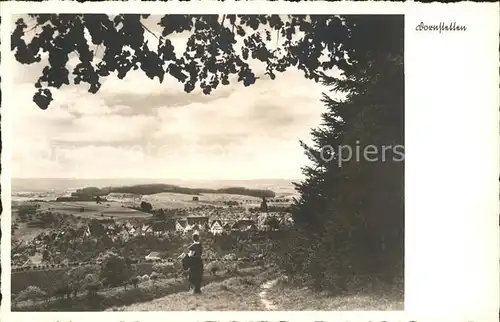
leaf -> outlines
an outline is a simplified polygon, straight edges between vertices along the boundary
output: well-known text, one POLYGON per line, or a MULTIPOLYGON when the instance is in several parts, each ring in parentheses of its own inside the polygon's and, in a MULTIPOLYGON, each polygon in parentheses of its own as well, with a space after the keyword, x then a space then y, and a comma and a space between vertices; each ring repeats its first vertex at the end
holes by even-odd
MULTIPOLYGON (((22 18, 17 20, 11 35, 11 46, 15 59, 22 64, 32 64, 41 62, 41 52, 49 53, 49 62, 35 86, 61 87, 69 84, 68 55, 76 53, 82 63, 93 62, 97 51, 102 48, 102 59, 95 68, 90 64, 83 64, 75 75, 75 83, 88 83, 92 94, 100 89, 100 78, 107 77, 116 72, 119 79, 124 79, 130 70, 141 70, 148 78, 158 77, 161 83, 165 76, 176 78, 188 92, 205 82, 204 92, 212 92, 220 83, 228 85, 230 75, 238 75, 238 79, 246 86, 254 85, 256 78, 246 61, 251 57, 262 61, 270 78, 292 66, 304 72, 304 76, 320 83, 325 77, 319 73, 336 67, 349 72, 368 65, 367 54, 388 53, 401 56, 403 49, 402 17, 396 16, 344 17, 292 15, 283 18, 278 15, 226 15, 232 27, 224 27, 219 15, 164 15, 159 19, 162 36, 154 53, 145 40, 145 33, 152 32, 141 23, 149 14, 122 14, 111 17, 105 14, 32 14, 40 31, 26 44, 24 36, 33 26, 28 26, 22 18), (178 58, 169 36, 187 31, 192 34, 182 55, 178 58), (269 48, 275 30, 284 44, 277 49, 269 48), (244 44, 241 53, 234 48, 236 37, 242 39, 244 44), (329 51, 327 61, 319 61, 325 50, 329 51), (207 80, 217 73, 217 82, 207 80), (90 43, 85 36, 87 30, 90 35, 90 43), (296 34, 296 28, 301 30, 302 34, 296 34), (166 71, 162 67, 170 63, 166 71), (264 31, 261 37, 259 27, 264 31), (132 55, 127 48, 132 48, 132 55)), ((53 100, 37 95, 33 98, 44 104, 53 100)))
POLYGON ((50 90, 46 89, 38 89, 38 91, 34 94, 33 99, 33 100, 38 106, 40 108, 44 110, 48 108, 53 99, 50 90))

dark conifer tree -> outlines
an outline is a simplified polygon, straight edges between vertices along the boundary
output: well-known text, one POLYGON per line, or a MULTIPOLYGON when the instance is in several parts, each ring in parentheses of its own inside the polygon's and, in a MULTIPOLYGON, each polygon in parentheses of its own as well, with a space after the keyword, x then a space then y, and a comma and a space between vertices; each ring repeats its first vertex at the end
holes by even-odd
POLYGON ((301 195, 293 210, 294 220, 302 227, 302 245, 297 248, 297 256, 306 256, 307 265, 301 268, 319 288, 328 286, 342 289, 346 276, 364 274, 383 274, 390 277, 401 273, 404 243, 404 162, 404 86, 403 51, 399 55, 392 53, 374 55, 365 69, 345 74, 344 79, 325 79, 325 83, 335 90, 346 93, 345 100, 335 100, 326 95, 322 98, 328 110, 322 115, 323 125, 312 131, 313 146, 303 145, 314 165, 304 168, 305 180, 296 186, 301 195), (346 151, 341 146, 348 146, 353 156, 348 160, 337 151, 346 151), (364 152, 367 146, 372 146, 371 151, 378 150, 366 156, 364 152), (358 146, 360 153, 356 155, 358 146))

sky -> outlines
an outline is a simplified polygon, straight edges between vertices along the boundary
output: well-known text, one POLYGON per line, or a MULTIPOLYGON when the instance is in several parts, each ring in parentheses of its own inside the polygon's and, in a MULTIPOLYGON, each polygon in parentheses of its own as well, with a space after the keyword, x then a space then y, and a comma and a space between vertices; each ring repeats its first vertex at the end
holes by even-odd
MULTIPOLYGON (((182 84, 167 76, 161 85, 157 79, 151 80, 139 71, 131 71, 123 81, 113 75, 102 79, 102 88, 95 94, 87 93, 88 85, 71 85, 52 90, 54 100, 46 111, 39 109, 32 100, 35 89, 33 85, 45 65, 46 57, 39 64, 23 65, 16 62, 12 74, 17 100, 11 103, 13 110, 13 178, 149 178, 215 180, 279 178, 292 179, 302 178, 301 167, 309 162, 299 143, 299 139, 309 142, 311 128, 319 126, 325 107, 319 100, 327 88, 303 77, 302 73, 294 69, 278 75, 275 80, 261 78, 252 86, 246 87, 236 82, 218 88, 206 96, 198 90, 185 94, 182 84)), ((178 52, 182 51, 189 34, 178 34, 171 38, 178 52)), ((154 33, 160 32, 155 16, 143 22, 154 33)), ((264 71, 259 64, 251 64, 259 76, 264 71)), ((152 34, 145 33, 153 47, 156 39, 152 34)), ((68 64, 73 67, 79 61, 73 56, 68 64)))

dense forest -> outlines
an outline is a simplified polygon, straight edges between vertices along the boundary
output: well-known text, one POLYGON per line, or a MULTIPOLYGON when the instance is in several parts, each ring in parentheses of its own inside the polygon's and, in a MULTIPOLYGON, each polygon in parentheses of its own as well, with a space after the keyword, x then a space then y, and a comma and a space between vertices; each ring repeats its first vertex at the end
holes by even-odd
POLYGON ((102 188, 92 187, 88 187, 80 189, 72 193, 72 197, 80 199, 91 199, 97 196, 105 196, 111 193, 122 193, 127 194, 148 195, 165 192, 193 195, 199 195, 205 193, 228 194, 234 194, 261 198, 262 196, 269 197, 275 197, 275 193, 270 190, 249 189, 242 187, 232 187, 217 189, 191 188, 187 188, 174 185, 162 184, 144 184, 138 185, 116 187, 106 187, 102 188))

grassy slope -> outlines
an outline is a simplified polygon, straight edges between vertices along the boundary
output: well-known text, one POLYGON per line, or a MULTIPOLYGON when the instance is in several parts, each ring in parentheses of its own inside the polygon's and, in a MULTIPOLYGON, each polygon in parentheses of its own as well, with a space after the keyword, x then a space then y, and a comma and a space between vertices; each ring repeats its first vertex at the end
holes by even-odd
POLYGON ((143 196, 143 199, 151 203, 154 209, 162 208, 166 209, 195 207, 207 205, 216 205, 220 206, 224 201, 234 201, 241 202, 245 200, 250 200, 253 202, 246 204, 254 206, 260 205, 261 199, 249 196, 233 194, 217 194, 205 193, 198 196, 199 201, 192 201, 192 195, 185 195, 173 193, 160 193, 143 196))
MULTIPOLYGON (((147 305, 156 299, 173 296, 177 294, 192 295, 188 293, 189 285, 185 279, 176 279, 162 279, 154 282, 150 281, 140 283, 138 288, 129 287, 125 289, 122 287, 118 287, 100 290, 90 301, 85 297, 85 293, 81 293, 77 299, 59 301, 54 298, 48 299, 34 303, 27 301, 17 303, 12 307, 12 311, 101 311, 115 307, 122 306, 121 310, 126 310, 127 307, 147 305)), ((206 275, 204 279, 205 285, 203 288, 206 294, 210 294, 210 290, 214 288, 213 284, 220 284, 224 281, 233 279, 243 281, 255 279, 254 284, 241 282, 242 285, 249 285, 253 287, 259 287, 256 283, 265 279, 267 275, 262 267, 254 267, 239 270, 237 273, 228 273, 216 276, 206 275)), ((183 310, 182 306, 171 310, 183 310)))
POLYGON ((123 204, 119 202, 105 202, 101 204, 97 204, 94 202, 76 202, 72 201, 70 202, 51 202, 41 203, 41 211, 48 211, 48 208, 54 209, 53 212, 60 212, 85 217, 100 217, 101 212, 106 217, 112 216, 120 218, 145 217, 151 215, 137 210, 122 207, 123 204), (85 211, 80 213, 80 207, 83 207, 85 211))
POLYGON ((254 276, 238 277, 233 277, 223 281, 211 283, 205 286, 202 294, 196 295, 185 291, 173 294, 147 302, 134 304, 122 307, 109 309, 108 311, 210 311, 260 311, 264 309, 259 296, 260 289, 260 285, 269 278, 266 272, 254 276))
POLYGON ((293 287, 283 282, 279 282, 275 287, 271 288, 268 292, 268 297, 275 305, 281 309, 286 310, 305 311, 310 310, 333 311, 368 310, 375 310, 379 311, 390 310, 404 310, 404 303, 402 287, 392 286, 394 287, 374 288, 360 290, 351 294, 341 295, 332 295, 325 292, 315 292, 307 288, 303 288, 293 287))

